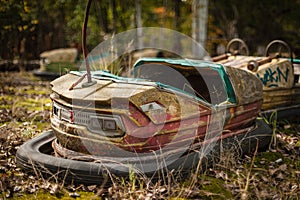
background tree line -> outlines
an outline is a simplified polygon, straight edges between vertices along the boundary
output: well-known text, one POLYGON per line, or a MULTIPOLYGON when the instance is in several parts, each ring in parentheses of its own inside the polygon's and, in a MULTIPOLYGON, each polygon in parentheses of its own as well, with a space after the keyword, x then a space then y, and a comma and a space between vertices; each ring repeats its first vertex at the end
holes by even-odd
MULTIPOLYGON (((74 46, 80 49, 81 39, 81 31, 86 1, 82 0, 44 0, 40 1, 36 0, 1 0, 0 9, 0 34, 1 40, 0 59, 11 59, 15 58, 28 59, 36 59, 42 51, 63 47, 74 46)), ((209 4, 206 48, 212 55, 216 54, 216 49, 219 44, 226 44, 231 38, 238 37, 244 39, 249 46, 252 53, 256 52, 258 46, 266 46, 272 39, 282 39, 290 43, 294 48, 295 52, 299 55, 300 43, 300 0, 272 0, 268 1, 254 0, 249 1, 229 0, 210 0, 209 4)), ((141 10, 142 27, 150 26, 170 28, 191 36, 192 22, 192 6, 193 0, 155 0, 151 1, 135 0, 95 0, 91 8, 88 29, 88 37, 87 39, 89 48, 93 48, 107 37, 113 34, 137 27, 136 12, 139 3, 141 10)))

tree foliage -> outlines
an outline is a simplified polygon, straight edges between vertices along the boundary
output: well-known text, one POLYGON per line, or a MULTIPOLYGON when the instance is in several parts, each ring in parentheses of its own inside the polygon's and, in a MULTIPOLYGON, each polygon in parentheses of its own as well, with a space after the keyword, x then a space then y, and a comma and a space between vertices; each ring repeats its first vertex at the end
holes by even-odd
POLYGON ((26 56, 25 46, 26 40, 34 40, 34 36, 33 34, 36 29, 37 22, 34 16, 34 14, 29 5, 27 0, 23 0, 19 1, 11 0, 3 1, 1 0, 0 13, 0 35, 1 39, 0 43, 1 47, 1 57, 6 58, 10 56, 22 57, 26 56))
POLYGON ((210 0, 210 14, 214 17, 212 25, 220 28, 223 31, 218 35, 227 40, 235 37, 239 37, 245 40, 249 45, 253 53, 255 53, 257 47, 260 45, 266 46, 271 40, 278 39, 282 39, 294 46, 296 52, 300 50, 300 19, 300 0, 288 0, 282 1, 278 0, 262 1, 254 0, 250 1, 228 0, 210 0))
MULTIPOLYGON (((10 59, 15 58, 32 59, 37 58, 42 51, 71 45, 80 48, 81 40, 81 29, 83 20, 86 1, 80 0, 55 0, 57 1, 45 0, 41 1, 35 0, 1 0, 0 9, 0 32, 1 42, 0 59, 10 59)), ((251 1, 227 0, 209 0, 209 7, 207 50, 214 55, 218 44, 225 44, 234 37, 239 37, 247 41, 253 54, 259 45, 265 46, 268 42, 274 39, 283 39, 290 43, 294 46, 296 51, 300 48, 300 9, 300 0, 288 0, 282 1, 278 0, 264 1, 255 0, 251 1)), ((107 36, 137 27, 136 20, 136 0, 95 0, 92 5, 88 27, 88 48, 92 48, 99 43, 104 40, 107 36)), ((155 1, 141 1, 142 13, 142 26, 146 26, 164 27, 176 30, 191 36, 192 16, 192 12, 191 7, 193 0, 159 0, 155 1)))

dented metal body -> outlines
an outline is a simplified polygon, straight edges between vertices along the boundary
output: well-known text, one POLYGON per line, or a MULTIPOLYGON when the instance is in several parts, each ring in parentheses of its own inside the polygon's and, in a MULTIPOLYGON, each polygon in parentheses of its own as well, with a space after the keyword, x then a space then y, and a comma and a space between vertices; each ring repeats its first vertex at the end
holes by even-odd
POLYGON ((57 153, 66 157, 89 155, 99 156, 130 157, 135 153, 145 153, 157 151, 169 152, 190 149, 188 150, 198 149, 205 143, 249 132, 254 126, 254 122, 258 115, 263 101, 263 86, 259 78, 246 71, 228 66, 209 62, 180 59, 147 58, 138 60, 134 67, 132 78, 118 77, 103 71, 92 72, 92 77, 97 83, 89 87, 83 87, 79 84, 73 90, 69 90, 70 86, 82 76, 85 72, 72 72, 51 82, 53 92, 51 96, 53 103, 53 111, 51 117, 51 123, 56 139, 52 145, 57 153), (208 133, 217 137, 208 138, 208 133))
POLYGON ((236 68, 242 69, 246 71, 250 72, 257 76, 263 85, 263 104, 262 109, 263 111, 275 109, 282 109, 286 107, 300 105, 300 93, 299 70, 299 65, 291 63, 291 59, 285 58, 278 58, 262 57, 248 56, 239 55, 235 56, 227 56, 217 62, 226 66, 230 66, 236 68))

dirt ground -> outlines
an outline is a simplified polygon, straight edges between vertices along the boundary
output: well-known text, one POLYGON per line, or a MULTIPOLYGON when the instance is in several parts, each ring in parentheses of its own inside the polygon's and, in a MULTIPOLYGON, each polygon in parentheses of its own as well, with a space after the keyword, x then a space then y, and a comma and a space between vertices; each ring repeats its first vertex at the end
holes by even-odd
POLYGON ((15 154, 20 145, 31 138, 36 136, 46 130, 50 129, 49 117, 51 108, 51 102, 49 96, 51 90, 49 81, 43 81, 35 77, 29 72, 0 72, 0 200, 9 198, 20 199, 102 199, 163 199, 167 198, 196 199, 300 199, 300 123, 293 124, 286 121, 272 123, 274 130, 274 139, 269 150, 265 152, 237 159, 234 154, 228 153, 222 157, 219 163, 199 175, 196 183, 192 184, 189 178, 182 180, 176 179, 154 182, 136 177, 131 177, 127 180, 115 178, 114 184, 105 187, 94 185, 89 186, 77 185, 65 185, 58 181, 43 178, 37 174, 27 174, 15 164, 15 154))

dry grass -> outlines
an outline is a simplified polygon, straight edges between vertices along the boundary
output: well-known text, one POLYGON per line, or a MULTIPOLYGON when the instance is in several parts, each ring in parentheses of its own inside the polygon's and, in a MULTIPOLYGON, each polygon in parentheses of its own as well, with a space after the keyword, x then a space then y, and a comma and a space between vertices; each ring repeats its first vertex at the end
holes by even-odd
POLYGON ((283 122, 273 123, 274 129, 274 142, 268 151, 261 153, 255 151, 252 155, 240 157, 234 149, 221 152, 219 161, 209 168, 191 171, 189 176, 183 177, 181 173, 174 171, 164 174, 157 180, 142 174, 130 173, 128 178, 122 178, 111 175, 103 185, 92 185, 86 186, 67 183, 58 179, 56 173, 49 177, 45 177, 37 170, 34 175, 27 174, 17 167, 14 158, 17 148, 25 141, 42 132, 45 128, 49 128, 49 108, 45 100, 50 93, 49 82, 42 82, 34 78, 27 73, 1 73, 0 78, 0 91, 1 95, 0 120, 0 199, 14 198, 19 199, 71 199, 76 197, 83 199, 97 199, 101 198, 114 199, 229 199, 300 199, 300 125, 283 122), (34 107, 38 107, 38 112, 32 107, 32 99, 35 101, 34 107), (28 106, 19 101, 27 101, 31 102, 28 106))

